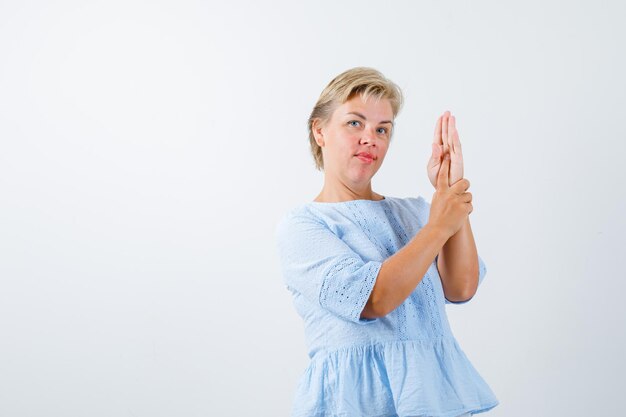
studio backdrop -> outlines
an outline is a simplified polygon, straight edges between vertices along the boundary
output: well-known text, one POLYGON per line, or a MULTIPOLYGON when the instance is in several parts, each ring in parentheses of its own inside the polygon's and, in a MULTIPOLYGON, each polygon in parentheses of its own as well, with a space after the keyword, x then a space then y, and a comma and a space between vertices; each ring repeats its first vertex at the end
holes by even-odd
POLYGON ((623 414, 622 377, 626 371, 624 239, 626 233, 625 158, 624 4, 618 1, 600 3, 588 1, 301 2, 133 1, 5 1, 0 4, 0 416, 51 416, 288 416, 297 382, 308 363, 302 325, 283 282, 273 238, 276 223, 291 207, 315 199, 323 185, 323 173, 314 169, 305 123, 322 89, 335 75, 355 66, 374 67, 400 86, 405 96, 390 149, 372 184, 374 191, 385 196, 433 198, 426 170, 436 119, 447 109, 456 116, 474 210, 469 216, 478 251, 489 270, 471 304, 446 306, 454 335, 501 402, 490 416, 615 416, 623 414))

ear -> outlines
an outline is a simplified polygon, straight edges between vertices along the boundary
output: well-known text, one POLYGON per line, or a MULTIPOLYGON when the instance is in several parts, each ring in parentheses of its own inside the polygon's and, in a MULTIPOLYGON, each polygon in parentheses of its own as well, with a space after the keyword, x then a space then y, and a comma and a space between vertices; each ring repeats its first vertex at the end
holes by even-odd
POLYGON ((312 132, 314 136, 316 142, 320 147, 324 147, 324 136, 322 130, 322 125, 321 120, 318 118, 313 120, 312 127, 312 132))

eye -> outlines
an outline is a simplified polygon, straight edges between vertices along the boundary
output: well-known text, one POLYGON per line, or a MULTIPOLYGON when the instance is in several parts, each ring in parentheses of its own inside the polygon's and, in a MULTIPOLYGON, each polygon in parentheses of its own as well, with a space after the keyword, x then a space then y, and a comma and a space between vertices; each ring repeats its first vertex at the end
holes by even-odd
POLYGON ((359 123, 361 122, 356 120, 352 120, 348 122, 348 125, 355 127, 357 126, 352 124, 353 123, 359 123))
POLYGON ((379 132, 380 131, 382 130, 383 131, 379 133, 387 134, 388 132, 386 128, 381 128, 383 127, 379 128, 379 132))

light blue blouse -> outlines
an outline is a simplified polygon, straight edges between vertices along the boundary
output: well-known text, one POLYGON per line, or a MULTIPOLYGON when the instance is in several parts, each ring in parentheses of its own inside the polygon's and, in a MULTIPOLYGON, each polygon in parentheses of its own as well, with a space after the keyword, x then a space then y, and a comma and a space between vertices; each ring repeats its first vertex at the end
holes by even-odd
MULTIPOLYGON (((452 303, 445 299, 435 259, 411 295, 399 306, 386 316, 374 319, 361 319, 360 315, 370 295, 383 261, 407 244, 428 221, 430 206, 422 197, 412 198, 387 197, 382 200, 357 200, 333 203, 307 202, 287 212, 277 225, 275 236, 284 283, 293 296, 294 307, 303 320, 310 362, 300 379, 292 406, 292 417, 329 416, 355 417, 374 416, 427 416, 454 417, 467 412, 475 414, 487 411, 500 404, 493 392, 469 361, 452 334, 445 311, 445 304, 452 303)), ((479 286, 486 273, 485 264, 479 255, 479 286)))

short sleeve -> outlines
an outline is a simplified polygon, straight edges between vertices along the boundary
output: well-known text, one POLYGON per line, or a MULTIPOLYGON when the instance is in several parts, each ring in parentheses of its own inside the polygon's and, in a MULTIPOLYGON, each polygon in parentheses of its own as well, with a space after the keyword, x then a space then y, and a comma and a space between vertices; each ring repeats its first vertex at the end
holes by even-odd
POLYGON ((278 224, 275 231, 275 237, 284 281, 288 290, 297 292, 314 304, 344 319, 360 324, 366 324, 378 319, 361 318, 360 315, 368 300, 382 264, 379 260, 366 262, 325 224, 320 220, 301 214, 288 214, 278 224))
MULTIPOLYGON (((479 288, 481 284, 484 279, 485 276, 487 271, 486 266, 480 255, 478 255, 479 267, 479 273, 478 286, 479 288)), ((445 303, 448 304, 464 304, 470 301, 474 297, 472 297, 467 300, 462 301, 458 302, 448 301, 450 300, 445 299, 445 303)))

